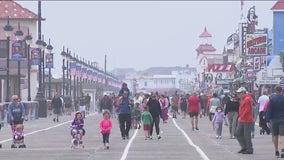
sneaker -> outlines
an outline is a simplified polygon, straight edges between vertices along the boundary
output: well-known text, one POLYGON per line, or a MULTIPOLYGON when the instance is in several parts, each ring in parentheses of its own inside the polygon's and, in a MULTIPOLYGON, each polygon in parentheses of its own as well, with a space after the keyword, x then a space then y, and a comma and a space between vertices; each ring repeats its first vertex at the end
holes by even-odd
POLYGON ((219 139, 223 138, 221 137, 223 136, 219 136, 219 139))
POLYGON ((151 135, 149 138, 149 139, 153 139, 151 135))
POLYGON ((53 122, 57 121, 56 120, 56 118, 53 118, 53 122))
POLYGON ((197 127, 194 129, 199 130, 199 128, 197 127))
POLYGON ((278 159, 280 155, 279 151, 276 151, 275 154, 275 155, 278 159))
POLYGON ((282 149, 281 152, 281 156, 279 157, 284 158, 284 149, 282 149))
POLYGON ((161 136, 159 135, 157 135, 157 139, 161 139, 161 136))
POLYGON ((122 136, 122 139, 125 140, 127 138, 124 136, 122 136))
POLYGON ((241 150, 236 153, 242 153, 246 151, 246 149, 241 149, 241 150))
MULTIPOLYGON (((249 151, 247 150, 243 152, 241 153, 243 154, 253 154, 253 151, 249 151)), ((283 158, 284 158, 284 157, 283 156, 283 158)))
POLYGON ((218 139, 220 137, 216 135, 216 139, 218 139))

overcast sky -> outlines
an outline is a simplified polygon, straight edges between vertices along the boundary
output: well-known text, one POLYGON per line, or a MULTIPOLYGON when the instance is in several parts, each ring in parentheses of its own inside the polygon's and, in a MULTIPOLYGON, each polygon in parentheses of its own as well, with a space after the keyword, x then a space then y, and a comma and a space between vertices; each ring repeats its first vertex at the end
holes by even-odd
MULTIPOLYGON (((205 25, 208 31, 213 35, 212 42, 213 46, 217 49, 217 53, 221 53, 226 43, 226 38, 236 31, 240 20, 241 10, 241 1, 181 1, 177 2, 173 1, 111 1, 102 2, 96 1, 42 1, 42 17, 46 18, 46 21, 42 22, 42 33, 46 39, 51 38, 51 42, 54 47, 56 68, 52 71, 55 73, 61 73, 62 60, 60 54, 64 45, 66 49, 68 47, 74 53, 85 59, 98 62, 101 69, 104 67, 104 56, 107 55, 107 70, 110 71, 115 68, 134 68, 138 70, 146 69, 150 67, 165 66, 185 66, 187 63, 190 66, 196 66, 196 49, 200 42, 199 35, 203 32, 205 25)), ((257 28, 272 28, 273 13, 270 9, 276 1, 248 1, 244 0, 243 12, 246 17, 249 8, 255 5, 259 23, 257 28)), ((37 1, 16 1, 26 8, 37 14, 37 1)))

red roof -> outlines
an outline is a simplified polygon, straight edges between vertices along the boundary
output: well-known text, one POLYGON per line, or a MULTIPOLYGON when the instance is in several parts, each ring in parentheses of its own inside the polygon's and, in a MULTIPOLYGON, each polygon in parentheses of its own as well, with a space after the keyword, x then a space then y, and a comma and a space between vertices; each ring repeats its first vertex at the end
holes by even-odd
POLYGON ((284 0, 277 0, 277 1, 271 9, 272 10, 284 10, 284 0))
POLYGON ((0 1, 0 19, 7 19, 8 16, 10 16, 10 19, 26 19, 37 20, 37 15, 31 11, 27 9, 22 7, 21 5, 17 3, 12 0, 8 1, 7 0, 4 0, 0 1))
POLYGON ((200 44, 198 48, 196 50, 198 54, 206 52, 214 52, 217 50, 210 44, 200 44))
POLYGON ((212 37, 212 36, 208 31, 207 33, 207 28, 205 26, 204 32, 198 37, 203 38, 212 37))

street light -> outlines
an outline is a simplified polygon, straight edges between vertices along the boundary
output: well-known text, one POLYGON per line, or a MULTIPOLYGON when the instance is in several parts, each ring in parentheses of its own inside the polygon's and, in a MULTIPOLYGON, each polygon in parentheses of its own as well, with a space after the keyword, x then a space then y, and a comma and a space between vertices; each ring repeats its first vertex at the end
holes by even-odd
MULTIPOLYGON (((49 72, 49 99, 51 99, 51 66, 48 66, 49 72)), ((50 39, 49 38, 49 43, 46 48, 49 54, 52 54, 53 47, 50 43, 50 39)), ((52 58, 52 64, 53 62, 53 56, 52 58)))
POLYGON ((4 101, 9 102, 10 92, 10 83, 9 85, 10 77, 9 71, 10 65, 10 53, 9 55, 10 49, 10 37, 12 33, 13 29, 14 28, 10 25, 9 21, 9 17, 8 16, 7 23, 4 28, 5 33, 7 37, 7 58, 6 79, 6 100, 4 101))
MULTIPOLYGON (((21 89, 20 84, 21 86, 21 80, 20 82, 21 78, 21 71, 20 67, 21 63, 19 62, 21 62, 21 58, 24 58, 22 57, 21 56, 18 60, 17 58, 18 64, 18 75, 17 73, 18 79, 18 96, 21 97, 21 89)), ((23 33, 20 29, 20 23, 18 23, 18 30, 15 32, 16 40, 22 44, 22 39, 24 34, 23 33)))
POLYGON ((47 44, 44 40, 44 35, 42 35, 43 46, 42 47, 42 55, 41 59, 42 57, 41 63, 42 61, 42 91, 44 95, 46 95, 45 88, 46 90, 45 85, 45 50, 47 46, 47 44))
POLYGON ((30 45, 32 42, 32 37, 29 33, 29 29, 28 28, 28 33, 25 37, 25 40, 27 47, 25 51, 28 53, 26 54, 28 59, 28 64, 27 62, 28 70, 28 95, 27 100, 30 101, 31 101, 31 95, 30 80, 30 73, 31 69, 30 58, 30 45))

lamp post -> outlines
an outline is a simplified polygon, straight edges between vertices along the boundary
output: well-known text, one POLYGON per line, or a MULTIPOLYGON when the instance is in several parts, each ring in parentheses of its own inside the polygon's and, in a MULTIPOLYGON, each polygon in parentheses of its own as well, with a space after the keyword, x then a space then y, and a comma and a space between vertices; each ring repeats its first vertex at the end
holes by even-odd
POLYGON ((27 47, 25 51, 27 52, 26 56, 27 54, 28 64, 27 62, 28 72, 28 93, 27 100, 30 101, 31 101, 31 95, 30 80, 30 73, 31 69, 30 56, 30 45, 32 42, 32 37, 29 33, 29 29, 28 28, 28 33, 25 37, 25 40, 27 47))
MULTIPOLYGON (((35 101, 38 101, 38 105, 39 107, 38 112, 38 116, 41 117, 47 117, 47 106, 45 97, 43 93, 41 79, 42 81, 42 75, 41 71, 42 71, 41 65, 42 57, 41 59, 42 54, 41 53, 42 51, 40 50, 39 54, 40 56, 40 62, 38 67, 38 71, 39 77, 38 75, 39 81, 38 91, 36 95, 35 101)), ((43 45, 43 44, 41 40, 41 19, 42 21, 41 12, 41 0, 38 0, 38 39, 36 43, 41 50, 43 45)))
POLYGON ((10 53, 9 55, 10 49, 10 35, 12 34, 13 28, 9 23, 9 18, 8 16, 7 23, 4 28, 5 33, 7 37, 7 58, 6 79, 6 100, 4 101, 9 102, 10 92, 10 83, 9 85, 10 77, 9 71, 10 65, 10 53))
POLYGON ((62 62, 62 66, 63 80, 62 86, 63 90, 62 92, 63 94, 63 98, 65 95, 65 73, 66 67, 65 66, 65 62, 66 54, 64 46, 63 48, 63 52, 62 50, 61 55, 63 58, 62 62))
POLYGON ((43 46, 42 47, 42 62, 41 60, 42 66, 42 91, 45 96, 46 94, 45 90, 46 92, 45 79, 45 50, 47 46, 47 44, 44 40, 44 35, 42 35, 43 46))
MULTIPOLYGON (((22 58, 24 57, 19 57, 19 59, 17 59, 18 63, 18 75, 17 73, 18 79, 18 96, 21 97, 21 86, 20 88, 21 82, 21 71, 20 66, 21 68, 21 64, 20 61, 21 63, 21 58, 22 58)), ((16 43, 21 43, 22 46, 22 43, 23 33, 20 29, 20 23, 18 23, 18 29, 15 33, 16 39, 18 42, 16 43)))
MULTIPOLYGON (((51 70, 52 66, 51 65, 49 66, 47 66, 49 70, 49 83, 48 88, 49 86, 49 99, 51 99, 51 70)), ((53 56, 51 55, 52 53, 53 47, 50 43, 50 39, 49 38, 49 43, 46 48, 48 51, 48 52, 52 58, 52 64, 53 66, 53 56)))

